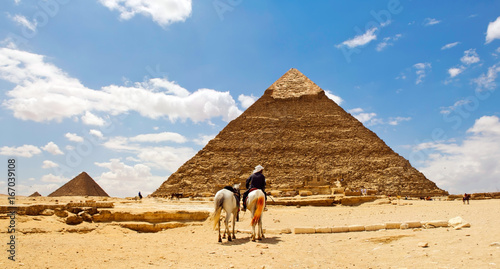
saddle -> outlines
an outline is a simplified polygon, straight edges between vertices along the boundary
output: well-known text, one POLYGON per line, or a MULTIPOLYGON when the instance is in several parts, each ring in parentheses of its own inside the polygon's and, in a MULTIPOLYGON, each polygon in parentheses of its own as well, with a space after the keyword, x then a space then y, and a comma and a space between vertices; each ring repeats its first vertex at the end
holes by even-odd
POLYGON ((247 192, 250 193, 256 190, 259 190, 259 188, 252 188, 247 192))
POLYGON ((240 193, 235 189, 231 186, 225 186, 224 189, 228 190, 232 192, 233 192, 234 195, 237 200, 238 205, 239 204, 240 198, 240 193))

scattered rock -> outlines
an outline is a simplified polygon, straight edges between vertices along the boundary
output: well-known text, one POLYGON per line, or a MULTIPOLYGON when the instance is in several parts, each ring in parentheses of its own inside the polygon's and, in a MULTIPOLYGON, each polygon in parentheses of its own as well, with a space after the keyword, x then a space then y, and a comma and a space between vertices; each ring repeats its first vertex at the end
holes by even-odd
POLYGON ((489 245, 490 246, 495 246, 500 247, 500 242, 494 242, 489 245))
POLYGON ((64 218, 68 217, 68 212, 62 209, 58 208, 57 208, 54 210, 54 214, 59 217, 64 218))
POLYGON ((83 211, 78 214, 83 220, 83 221, 88 222, 90 222, 91 224, 92 220, 92 216, 89 214, 83 211))
POLYGON ((72 225, 77 225, 83 222, 83 218, 77 215, 70 215, 72 216, 68 216, 65 221, 67 223, 65 224, 72 225))
POLYGON ((453 228, 456 229, 466 228, 470 227, 470 223, 469 223, 463 219, 459 216, 453 218, 448 221, 448 225, 453 228))
POLYGON ((417 246, 419 247, 426 248, 429 246, 427 242, 419 242, 417 246))
POLYGON ((50 216, 54 215, 55 211, 51 209, 45 209, 39 214, 45 216, 50 216))

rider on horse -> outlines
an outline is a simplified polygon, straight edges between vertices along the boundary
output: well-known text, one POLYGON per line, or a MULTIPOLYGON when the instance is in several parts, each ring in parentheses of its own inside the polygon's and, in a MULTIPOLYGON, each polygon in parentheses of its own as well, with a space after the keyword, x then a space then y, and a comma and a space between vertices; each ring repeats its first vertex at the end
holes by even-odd
POLYGON ((242 211, 246 211, 246 199, 248 195, 252 189, 261 189, 266 197, 266 201, 267 200, 267 196, 265 191, 266 181, 265 177, 262 173, 264 169, 261 165, 257 165, 254 170, 252 174, 246 181, 246 186, 247 190, 243 193, 243 207, 242 211))

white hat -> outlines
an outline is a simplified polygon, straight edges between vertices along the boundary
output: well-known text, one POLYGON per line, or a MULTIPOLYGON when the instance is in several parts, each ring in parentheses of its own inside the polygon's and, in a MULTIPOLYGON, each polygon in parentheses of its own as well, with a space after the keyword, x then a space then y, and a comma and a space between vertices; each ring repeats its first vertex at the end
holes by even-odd
POLYGON ((263 168, 260 164, 256 166, 253 172, 254 173, 260 172, 260 171, 264 170, 264 166, 263 168))

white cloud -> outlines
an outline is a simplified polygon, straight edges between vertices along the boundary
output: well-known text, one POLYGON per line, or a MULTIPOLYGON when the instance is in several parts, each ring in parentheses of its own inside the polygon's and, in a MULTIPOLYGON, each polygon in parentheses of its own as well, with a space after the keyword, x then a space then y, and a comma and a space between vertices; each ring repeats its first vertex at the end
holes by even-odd
POLYGON ((431 69, 431 64, 429 63, 418 63, 413 66, 416 70, 417 80, 416 79, 416 84, 418 84, 422 83, 426 75, 426 71, 429 69, 431 69))
POLYGON ((199 135, 201 136, 197 139, 192 140, 197 144, 203 146, 205 146, 211 140, 217 136, 215 135, 199 135))
POLYGON ((121 197, 130 196, 135 196, 140 190, 143 195, 145 195, 152 192, 165 181, 166 177, 153 176, 151 172, 151 168, 143 164, 137 164, 133 166, 128 165, 122 162, 118 159, 112 159, 108 162, 99 163, 96 161, 95 165, 108 169, 109 171, 102 173, 97 181, 98 184, 112 196, 117 196, 121 197))
POLYGON ((367 30, 364 34, 358 35, 351 39, 345 41, 338 45, 337 46, 337 47, 341 47, 342 45, 346 46, 350 48, 354 48, 360 46, 366 45, 372 41, 377 39, 375 32, 379 29, 375 27, 372 28, 367 30))
POLYGON ((20 15, 16 15, 14 16, 9 16, 11 20, 22 26, 27 28, 32 31, 36 31, 37 25, 36 21, 32 22, 28 20, 25 16, 20 15))
POLYGON ((495 81, 497 77, 497 75, 500 71, 500 66, 494 65, 489 68, 487 73, 482 75, 476 79, 472 81, 477 84, 476 91, 479 91, 478 92, 486 90, 491 90, 495 88, 496 87, 496 83, 495 81))
POLYGON ((454 111, 458 108, 463 106, 464 105, 468 104, 472 101, 468 100, 464 99, 465 100, 460 100, 455 102, 452 106, 446 107, 441 107, 440 113, 443 114, 449 114, 453 111, 454 111))
POLYGON ((399 123, 406 121, 410 121, 411 119, 411 117, 392 117, 388 120, 387 124, 395 126, 400 124, 399 123))
POLYGON ((360 108, 356 108, 348 111, 350 113, 357 119, 364 124, 370 125, 375 118, 377 114, 375 113, 370 113, 364 112, 364 110, 360 108))
POLYGON ((392 125, 394 126, 398 125, 402 122, 411 120, 411 117, 390 117, 386 120, 378 118, 377 119, 377 115, 378 114, 371 112, 372 113, 366 112, 361 108, 355 108, 353 109, 347 110, 350 114, 365 125, 370 126, 382 124, 392 125))
POLYGON ((43 147, 40 147, 44 150, 54 155, 60 155, 65 154, 59 149, 58 145, 51 141, 48 144, 43 147))
POLYGON ((161 132, 163 133, 143 134, 139 135, 130 138, 130 141, 139 142, 154 142, 156 143, 161 142, 170 141, 178 143, 184 143, 188 140, 185 137, 180 134, 171 132, 161 132))
POLYGON ((140 14, 144 16, 149 16, 158 24, 163 27, 175 22, 183 22, 190 16, 192 9, 192 5, 191 0, 99 0, 100 3, 111 10, 117 10, 120 14, 120 18, 124 20, 132 19, 136 14, 140 14))
POLYGON ((496 39, 500 39, 500 16, 494 21, 489 23, 488 25, 486 37, 486 45, 496 39))
POLYGON ((58 164, 54 162, 49 160, 47 160, 43 161, 43 163, 42 168, 46 169, 58 167, 60 166, 58 164))
POLYGON ((104 126, 106 122, 105 121, 105 120, 95 115, 88 111, 86 111, 84 116, 81 117, 82 122, 87 125, 104 126))
POLYGON ((84 140, 84 138, 73 133, 66 133, 65 136, 69 141, 76 142, 83 142, 84 140))
POLYGON ((102 138, 104 137, 101 131, 93 129, 92 128, 89 132, 89 134, 93 135, 97 137, 102 138))
POLYGON ((336 104, 341 105, 339 104, 343 103, 343 99, 342 98, 338 96, 333 94, 331 91, 327 90, 325 90, 325 94, 329 99, 333 100, 336 104))
POLYGON ((62 176, 56 176, 51 173, 43 176, 42 176, 41 180, 42 182, 53 183, 65 183, 69 181, 69 179, 62 176))
POLYGON ((0 155, 11 156, 15 156, 31 158, 33 156, 41 153, 41 151, 38 147, 31 145, 22 145, 24 146, 16 147, 9 147, 5 146, 0 148, 0 155))
POLYGON ((60 184, 53 183, 47 184, 32 184, 29 181, 29 185, 21 184, 15 185, 18 189, 17 191, 22 195, 30 195, 36 191, 43 195, 47 195, 51 193, 55 190, 60 187, 60 184))
POLYGON ((252 105, 258 98, 252 95, 249 96, 242 94, 238 96, 238 100, 241 104, 241 106, 245 109, 246 109, 252 105))
POLYGON ((103 143, 105 147, 116 151, 133 153, 137 155, 138 160, 149 166, 172 172, 176 171, 181 165, 195 155, 196 151, 188 147, 171 147, 167 146, 155 147, 131 143, 129 138, 124 137, 114 137, 103 143))
POLYGON ((219 92, 212 89, 200 89, 193 93, 189 93, 176 84, 165 79, 154 78, 142 83, 136 83, 132 86, 122 86, 112 85, 104 87, 100 90, 95 90, 87 88, 76 79, 71 77, 55 66, 44 61, 44 56, 14 49, 0 48, 0 78, 18 85, 12 90, 6 93, 9 99, 3 101, 3 106, 13 111, 16 118, 40 122, 49 121, 60 121, 64 119, 85 114, 82 119, 89 123, 100 124, 100 120, 87 113, 96 112, 104 112, 114 115, 135 111, 145 117, 156 119, 162 117, 167 117, 172 121, 189 119, 195 122, 206 121, 213 117, 221 117, 225 121, 230 121, 242 113, 238 108, 235 101, 228 92, 219 92))
POLYGON ((424 20, 423 25, 425 26, 429 26, 439 24, 441 21, 438 20, 433 18, 427 18, 425 19, 424 20))
POLYGON ((448 69, 448 74, 449 72, 450 77, 452 77, 452 78, 458 75, 463 72, 464 69, 465 68, 461 67, 458 68, 455 67, 453 68, 448 69))
POLYGON ((377 45, 376 50, 380 52, 381 51, 385 49, 385 48, 389 46, 393 46, 395 41, 399 40, 399 37, 400 39, 402 35, 401 34, 397 34, 392 37, 388 37, 384 38, 382 42, 377 45))
POLYGON ((461 62, 467 65, 468 65, 479 62, 480 60, 479 56, 476 52, 475 49, 468 49, 470 50, 464 51, 464 55, 461 59, 461 62))
POLYGON ((452 48, 458 45, 459 44, 461 43, 459 42, 452 42, 454 43, 450 43, 445 45, 440 49, 443 50, 444 50, 452 48))
POLYGON ((492 192, 500 189, 500 145, 500 122, 498 116, 483 116, 477 120, 473 126, 467 131, 468 135, 462 143, 455 143, 433 142, 427 143, 426 148, 432 149, 434 153, 429 155, 429 159, 425 161, 419 169, 431 180, 439 186, 452 193, 492 192))

